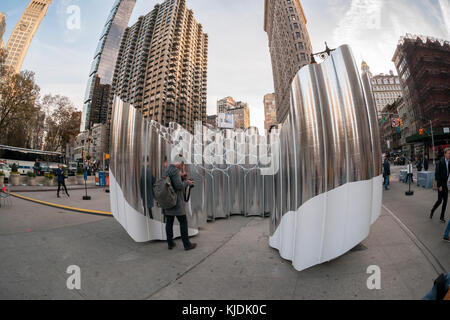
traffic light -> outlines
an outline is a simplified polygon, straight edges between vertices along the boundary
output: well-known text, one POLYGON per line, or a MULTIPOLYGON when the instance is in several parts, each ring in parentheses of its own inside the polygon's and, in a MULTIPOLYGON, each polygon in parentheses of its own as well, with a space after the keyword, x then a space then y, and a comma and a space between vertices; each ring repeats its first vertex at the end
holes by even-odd
POLYGON ((424 129, 422 128, 420 129, 419 130, 419 135, 424 135, 424 129))

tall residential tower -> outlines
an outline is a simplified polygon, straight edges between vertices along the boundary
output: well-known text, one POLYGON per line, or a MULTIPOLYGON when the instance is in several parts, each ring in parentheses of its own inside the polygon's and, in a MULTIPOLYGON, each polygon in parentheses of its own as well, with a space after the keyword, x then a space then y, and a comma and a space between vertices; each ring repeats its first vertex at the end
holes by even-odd
POLYGON ((32 0, 27 7, 13 30, 6 45, 7 57, 5 64, 11 67, 15 73, 19 73, 31 42, 40 24, 44 18, 52 0, 32 0))
POLYGON ((307 20, 302 7, 300 0, 265 0, 265 8, 264 29, 268 34, 274 80, 276 104, 277 108, 277 120, 281 124, 287 116, 289 111, 291 82, 301 67, 305 66, 311 62, 312 47, 306 26, 307 20))
MULTIPOLYGON (((139 108, 145 117, 156 121, 166 126, 171 122, 176 122, 189 131, 193 132, 195 120, 206 123, 208 35, 204 33, 202 25, 197 22, 192 10, 187 9, 185 0, 167 0, 157 6, 145 16, 140 17, 134 25, 126 29, 121 44, 113 79, 111 97, 118 96, 124 101, 130 103, 139 108)), ((108 116, 111 116, 112 99, 110 99, 108 116)))
POLYGON ((99 41, 92 63, 85 95, 81 125, 81 132, 91 129, 94 124, 99 123, 106 123, 107 117, 108 105, 114 69, 116 63, 123 34, 128 25, 133 10, 137 0, 116 0, 106 22, 99 41))

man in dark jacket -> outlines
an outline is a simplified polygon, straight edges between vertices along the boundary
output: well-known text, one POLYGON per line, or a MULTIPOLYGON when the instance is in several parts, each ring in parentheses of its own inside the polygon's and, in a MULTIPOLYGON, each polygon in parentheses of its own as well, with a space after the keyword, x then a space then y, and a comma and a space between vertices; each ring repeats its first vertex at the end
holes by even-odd
POLYGON ((442 223, 446 223, 445 216, 446 209, 448 200, 448 188, 450 168, 450 148, 446 148, 444 152, 444 158, 440 160, 436 167, 435 178, 437 182, 438 192, 438 200, 434 206, 431 212, 430 219, 432 219, 434 214, 438 207, 442 204, 442 208, 440 220, 442 223))
POLYGON ((424 161, 424 170, 427 171, 428 171, 429 167, 429 165, 428 156, 425 156, 424 161))
POLYGON ((180 172, 183 172, 184 164, 184 158, 180 155, 176 157, 173 163, 163 170, 163 176, 170 178, 172 186, 177 195, 177 203, 175 207, 163 210, 166 220, 166 233, 169 250, 171 250, 175 247, 175 243, 173 240, 173 223, 176 216, 180 224, 180 231, 182 240, 185 250, 191 250, 197 247, 196 243, 190 243, 188 232, 188 224, 186 214, 186 203, 184 197, 184 191, 189 186, 193 186, 193 180, 188 180, 182 181, 181 174, 180 172))
POLYGON ((65 189, 63 189, 69 198, 70 196, 68 193, 67 188, 65 184, 65 181, 66 177, 62 168, 62 165, 60 164, 58 165, 57 174, 58 187, 57 192, 57 197, 60 198, 60 196, 59 195, 61 186, 65 189))
POLYGON ((390 170, 390 164, 386 156, 384 163, 383 164, 383 170, 384 184, 385 190, 389 190, 389 177, 391 173, 390 170))
POLYGON ((152 174, 152 170, 150 164, 146 166, 141 166, 140 183, 141 197, 143 205, 144 211, 144 215, 147 216, 147 211, 151 220, 153 218, 152 209, 154 204, 153 197, 153 185, 154 179, 152 174))

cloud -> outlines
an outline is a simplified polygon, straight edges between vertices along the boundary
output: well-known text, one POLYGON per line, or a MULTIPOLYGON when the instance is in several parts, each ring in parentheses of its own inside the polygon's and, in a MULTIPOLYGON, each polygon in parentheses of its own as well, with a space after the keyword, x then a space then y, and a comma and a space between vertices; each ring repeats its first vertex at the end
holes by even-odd
POLYGON ((446 27, 447 31, 447 38, 449 38, 450 36, 450 2, 447 0, 439 0, 440 7, 442 12, 444 23, 446 27))
MULTIPOLYGON (((440 38, 446 38, 447 32, 443 19, 444 15, 437 1, 422 1, 400 0, 393 1, 383 0, 351 0, 349 8, 344 16, 339 20, 333 33, 335 42, 341 44, 346 43, 351 45, 357 59, 365 58, 374 73, 385 73, 395 68, 391 60, 399 39, 407 33, 418 34, 440 38)), ((332 2, 336 5, 336 0, 332 2)))

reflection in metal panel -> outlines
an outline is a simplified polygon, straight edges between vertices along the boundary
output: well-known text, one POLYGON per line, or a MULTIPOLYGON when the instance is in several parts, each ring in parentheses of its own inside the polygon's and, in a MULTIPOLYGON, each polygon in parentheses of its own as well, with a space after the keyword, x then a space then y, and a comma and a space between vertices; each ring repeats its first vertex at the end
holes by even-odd
POLYGON ((381 208, 381 155, 377 122, 373 97, 366 79, 360 77, 349 46, 341 46, 324 63, 306 66, 300 70, 292 83, 290 114, 286 121, 267 136, 261 136, 256 128, 250 128, 245 131, 219 130, 196 123, 193 135, 174 123, 167 128, 143 118, 140 112, 128 104, 116 100, 113 107, 111 146, 111 206, 114 215, 137 242, 165 238, 164 223, 160 210, 154 206, 152 217, 145 216, 144 208, 151 191, 149 187, 139 182, 142 175, 148 176, 149 170, 155 179, 160 178, 166 158, 169 164, 175 155, 182 154, 187 161, 187 170, 196 183, 187 209, 191 236, 198 233, 198 228, 209 219, 226 218, 233 214, 256 215, 263 216, 270 214, 270 245, 279 250, 282 257, 293 261, 294 266, 298 271, 335 258, 351 249, 368 236, 371 224, 378 218, 381 208))

